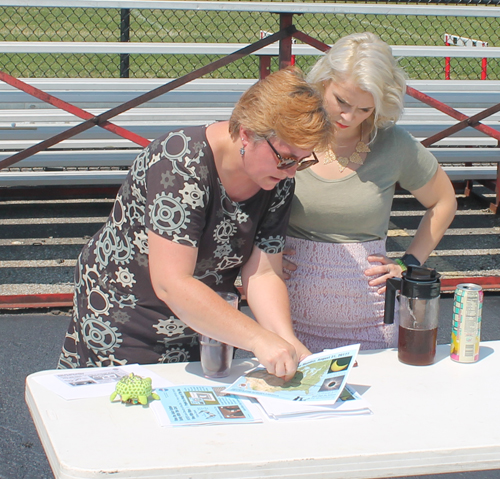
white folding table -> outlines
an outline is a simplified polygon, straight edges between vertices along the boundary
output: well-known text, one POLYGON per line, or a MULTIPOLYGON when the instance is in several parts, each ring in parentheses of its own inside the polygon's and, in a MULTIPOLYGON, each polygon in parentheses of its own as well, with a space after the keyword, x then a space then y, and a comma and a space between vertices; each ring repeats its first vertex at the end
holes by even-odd
MULTIPOLYGON (((455 363, 449 358, 449 345, 439 345, 435 365, 421 367, 404 365, 397 360, 397 350, 380 350, 359 352, 358 367, 352 369, 349 381, 371 405, 373 414, 368 416, 347 416, 321 420, 269 421, 253 424, 182 427, 160 427, 151 409, 140 406, 127 406, 117 402, 111 403, 107 397, 66 401, 37 382, 36 376, 51 373, 45 370, 28 376, 26 383, 26 400, 55 476, 59 479, 110 477, 117 478, 227 479, 270 478, 339 479, 374 478, 500 468, 500 341, 481 342, 480 360, 472 364, 455 363)), ((146 366, 153 371, 177 384, 215 384, 202 377, 199 362, 146 366)), ((251 360, 237 360, 231 376, 223 381, 229 384, 239 375, 257 364, 251 360)))

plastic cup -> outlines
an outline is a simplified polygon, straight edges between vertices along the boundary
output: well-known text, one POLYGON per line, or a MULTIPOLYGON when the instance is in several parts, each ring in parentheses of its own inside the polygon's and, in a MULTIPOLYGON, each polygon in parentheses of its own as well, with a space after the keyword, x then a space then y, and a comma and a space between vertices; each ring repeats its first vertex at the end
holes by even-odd
MULTIPOLYGON (((234 347, 204 335, 200 335, 199 341, 200 345, 200 357, 202 369, 205 377, 210 378, 220 378, 227 377, 230 373, 234 347)), ((236 309, 238 308, 238 297, 235 293, 217 292, 225 301, 236 309)))

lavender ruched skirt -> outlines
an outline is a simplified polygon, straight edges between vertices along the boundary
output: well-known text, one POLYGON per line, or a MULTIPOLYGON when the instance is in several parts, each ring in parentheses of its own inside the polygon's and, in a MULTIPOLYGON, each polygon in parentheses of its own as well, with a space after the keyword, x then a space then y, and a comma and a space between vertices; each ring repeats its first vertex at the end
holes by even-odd
POLYGON ((385 240, 356 243, 333 244, 317 242, 288 237, 286 245, 294 249, 296 253, 288 258, 297 265, 297 270, 291 273, 291 279, 286 281, 290 298, 291 312, 296 336, 313 352, 318 352, 324 349, 359 343, 361 349, 383 349, 397 346, 398 324, 398 316, 396 313, 394 324, 386 326, 383 321, 385 296, 378 293, 379 286, 373 287, 368 284, 369 278, 363 274, 365 270, 376 263, 371 264, 366 260, 370 254, 381 253, 385 255, 385 240))

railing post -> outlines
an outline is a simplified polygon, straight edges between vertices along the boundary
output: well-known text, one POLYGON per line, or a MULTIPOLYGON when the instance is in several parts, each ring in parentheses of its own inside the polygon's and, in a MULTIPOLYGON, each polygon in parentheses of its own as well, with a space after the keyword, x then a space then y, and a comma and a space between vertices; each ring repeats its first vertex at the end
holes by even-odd
POLYGON ((483 58, 482 61, 481 79, 482 80, 486 80, 487 78, 487 58, 483 58))
POLYGON ((259 58, 259 78, 262 79, 266 78, 271 72, 271 56, 269 55, 260 55, 259 58))
MULTIPOLYGON (((120 42, 130 42, 130 9, 120 9, 120 42)), ((123 54, 120 54, 120 78, 129 78, 130 55, 127 53, 123 54)))
MULTIPOLYGON (((490 209, 495 215, 500 214, 500 208, 499 210, 500 202, 500 163, 497 163, 497 177, 495 182, 494 183, 495 198, 493 203, 490 203, 490 209)), ((500 139, 497 143, 497 148, 500 148, 500 139)), ((492 184, 491 189, 493 189, 493 185, 492 184)))
MULTIPOLYGON (((281 39, 279 43, 279 68, 282 69, 292 64, 292 36, 288 36, 288 37, 281 39)), ((293 13, 280 13, 280 30, 281 30, 290 26, 293 25, 293 13)))

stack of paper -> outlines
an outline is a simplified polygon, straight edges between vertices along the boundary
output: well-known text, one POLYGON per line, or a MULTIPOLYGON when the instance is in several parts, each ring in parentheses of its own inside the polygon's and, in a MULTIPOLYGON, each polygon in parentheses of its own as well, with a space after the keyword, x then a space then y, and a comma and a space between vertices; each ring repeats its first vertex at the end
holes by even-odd
POLYGON ((262 367, 256 368, 237 379, 232 385, 224 389, 224 393, 249 397, 257 399, 269 417, 274 419, 306 417, 329 417, 337 415, 354 415, 371 413, 368 403, 351 387, 346 384, 349 373, 356 361, 356 357, 359 350, 359 344, 343 347, 314 354, 308 357, 300 363, 294 378, 286 383, 281 379, 268 373, 266 369, 262 367))
POLYGON ((289 401, 281 399, 275 399, 267 397, 259 397, 258 401, 268 416, 273 419, 297 419, 301 418, 316 419, 338 416, 347 416, 371 414, 370 406, 351 386, 346 385, 340 396, 334 404, 310 404, 306 402, 301 402, 289 401))

